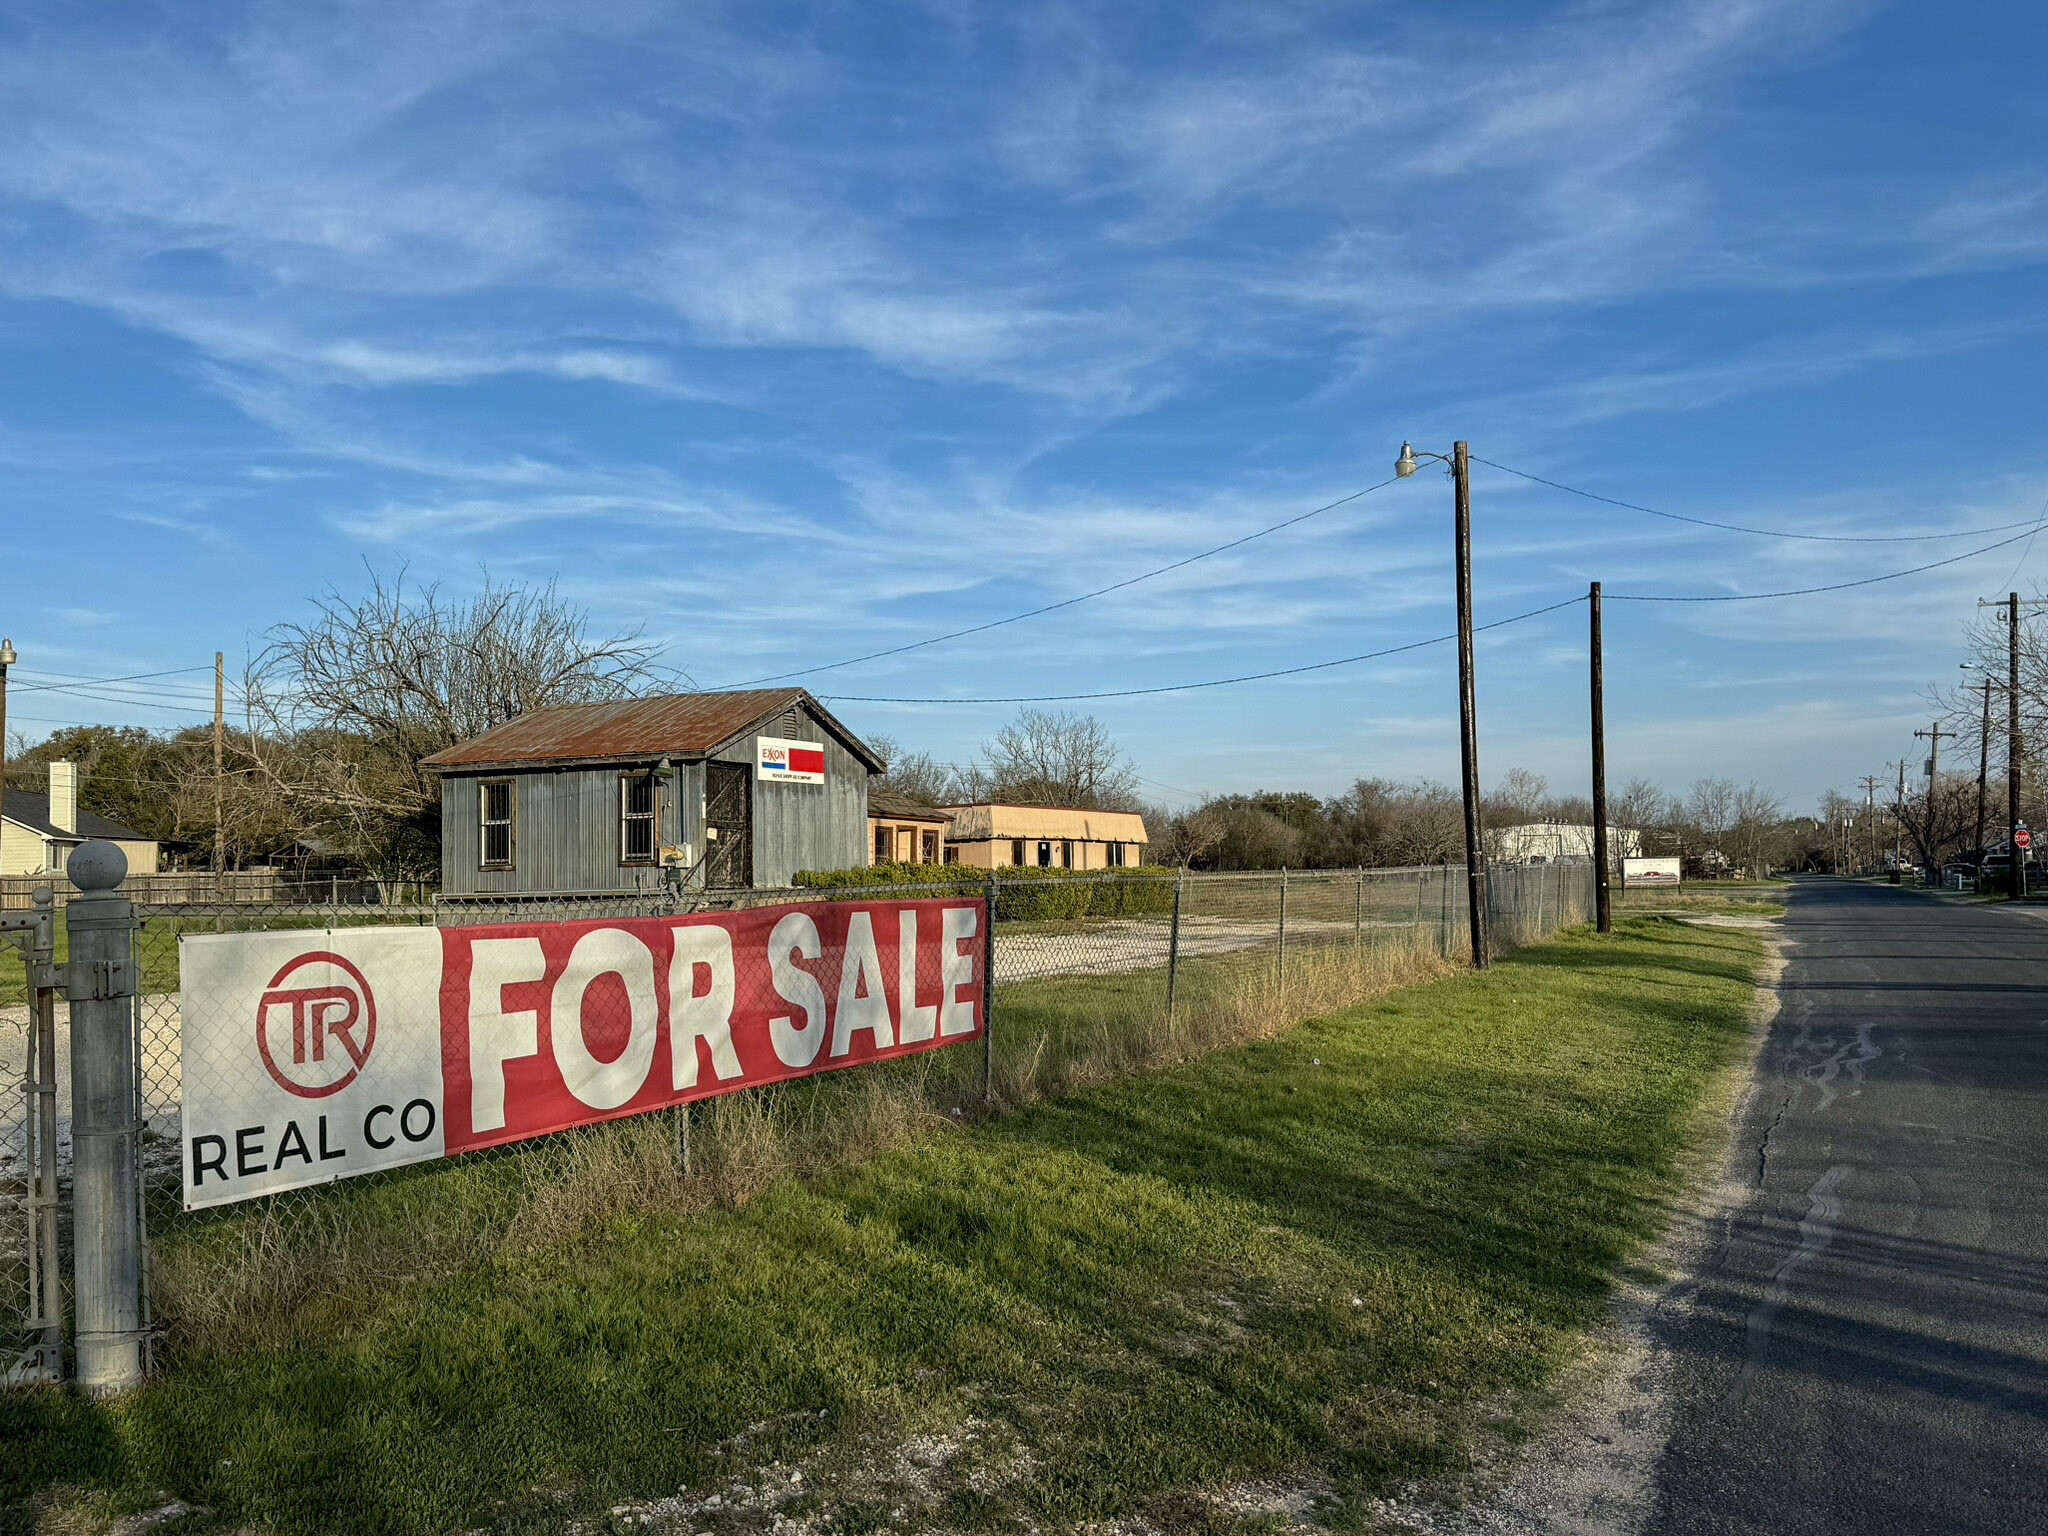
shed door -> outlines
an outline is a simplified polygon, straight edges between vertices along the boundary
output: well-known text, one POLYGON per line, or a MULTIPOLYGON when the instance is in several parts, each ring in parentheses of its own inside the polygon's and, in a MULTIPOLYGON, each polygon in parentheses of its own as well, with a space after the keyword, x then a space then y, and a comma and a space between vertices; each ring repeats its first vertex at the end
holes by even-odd
POLYGON ((713 761, 706 763, 706 805, 705 816, 707 840, 706 883, 710 889, 748 889, 753 883, 751 840, 751 776, 747 765, 713 761))

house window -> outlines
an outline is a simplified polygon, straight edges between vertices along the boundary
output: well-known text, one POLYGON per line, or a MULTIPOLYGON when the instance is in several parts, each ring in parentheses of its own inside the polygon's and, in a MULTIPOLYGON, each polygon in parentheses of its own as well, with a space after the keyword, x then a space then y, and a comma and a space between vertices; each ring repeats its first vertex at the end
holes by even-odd
POLYGON ((1011 848, 1010 863, 1015 866, 1022 866, 1026 864, 1025 839, 1018 838, 1011 841, 1011 848))
POLYGON ((924 830, 921 835, 922 862, 929 864, 938 863, 938 833, 934 830, 924 830))
POLYGON ((1105 845, 1105 861, 1107 867, 1123 867, 1126 863, 1126 854, 1125 845, 1120 842, 1111 841, 1105 845))
POLYGON ((877 826, 874 835, 874 862, 879 865, 891 862, 892 829, 885 826, 877 826))
POLYGON ((622 865, 652 865, 656 860, 658 796, 656 780, 649 772, 621 775, 621 824, 620 861, 622 865))
POLYGON ((480 844, 479 867, 486 870, 509 869, 514 866, 516 800, 514 782, 510 780, 483 781, 480 785, 480 844))

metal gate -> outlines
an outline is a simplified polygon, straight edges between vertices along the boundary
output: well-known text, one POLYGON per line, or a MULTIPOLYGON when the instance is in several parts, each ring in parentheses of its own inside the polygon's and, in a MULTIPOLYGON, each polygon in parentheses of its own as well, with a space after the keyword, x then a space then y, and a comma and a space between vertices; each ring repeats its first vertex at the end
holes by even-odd
POLYGON ((749 765, 711 761, 706 763, 705 817, 707 846, 706 887, 715 890, 747 889, 753 885, 751 809, 751 773, 749 765))
POLYGON ((55 909, 50 889, 40 887, 34 910, 0 912, 0 937, 21 951, 22 970, 6 964, 5 945, 0 943, 0 965, 22 981, 18 995, 12 985, 0 986, 0 1061, 5 1064, 0 1103, 0 1381, 10 1385, 61 1379, 63 1298, 59 1262, 59 1155, 58 1074, 54 953, 55 909))

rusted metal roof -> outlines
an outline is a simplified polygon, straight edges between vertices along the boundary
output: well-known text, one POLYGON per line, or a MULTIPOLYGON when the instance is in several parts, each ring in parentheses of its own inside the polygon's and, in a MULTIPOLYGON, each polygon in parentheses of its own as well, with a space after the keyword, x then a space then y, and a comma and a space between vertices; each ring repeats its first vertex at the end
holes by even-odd
POLYGON ((810 711, 873 769, 883 766, 875 754, 842 726, 801 687, 663 696, 551 707, 532 711, 422 760, 425 766, 443 769, 533 763, 635 761, 666 756, 697 757, 715 749, 797 705, 810 711))

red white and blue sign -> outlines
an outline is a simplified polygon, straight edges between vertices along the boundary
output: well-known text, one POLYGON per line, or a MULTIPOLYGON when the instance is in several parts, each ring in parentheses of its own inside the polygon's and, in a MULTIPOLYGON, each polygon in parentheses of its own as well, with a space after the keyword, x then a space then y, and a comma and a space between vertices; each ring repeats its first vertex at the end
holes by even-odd
POLYGON ((825 751, 822 743, 763 737, 757 738, 757 780, 822 785, 825 780, 825 751))

